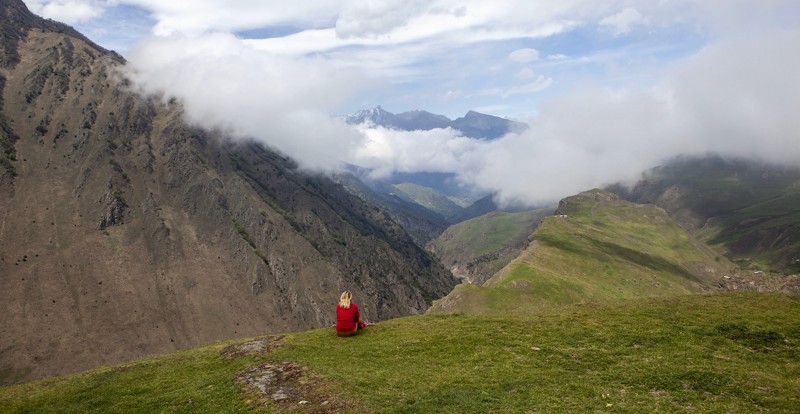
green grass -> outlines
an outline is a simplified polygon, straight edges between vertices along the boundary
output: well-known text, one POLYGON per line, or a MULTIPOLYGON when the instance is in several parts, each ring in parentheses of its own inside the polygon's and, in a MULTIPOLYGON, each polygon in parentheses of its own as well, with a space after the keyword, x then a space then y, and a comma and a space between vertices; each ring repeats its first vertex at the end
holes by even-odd
POLYGON ((239 386, 231 379, 251 361, 244 359, 229 361, 221 356, 222 343, 212 346, 184 351, 110 368, 104 368, 80 374, 44 380, 12 387, 0 388, 0 413, 64 413, 93 412, 102 413, 157 412, 191 413, 200 411, 221 413, 246 412, 251 410, 242 400, 239 386))
POLYGON ((487 254, 508 247, 519 245, 523 245, 538 223, 551 210, 543 209, 518 212, 507 212, 495 211, 451 226, 439 237, 433 243, 437 252, 442 256, 451 257, 458 257, 465 261, 469 258, 487 254))
POLYGON ((630 198, 642 203, 654 203, 666 209, 700 239, 732 259, 749 258, 756 269, 788 274, 800 272, 800 264, 793 261, 800 246, 800 171, 797 167, 764 164, 752 161, 736 160, 709 157, 700 159, 690 158, 680 158, 647 173, 630 198))
POLYGON ((380 323, 351 338, 337 338, 330 328, 288 335, 276 351, 229 360, 221 357, 222 344, 87 373, 0 389, 0 412, 311 412, 322 403, 309 393, 307 405, 273 403, 270 408, 248 406, 243 401, 253 397, 241 391, 235 380, 238 374, 265 361, 292 362, 308 369, 307 379, 317 392, 351 402, 342 412, 408 413, 645 412, 796 412, 800 402, 800 296, 765 294, 726 294, 615 302, 603 305, 572 305, 551 308, 525 317, 481 317, 462 314, 413 316, 380 323))
POLYGON ((495 211, 451 226, 428 245, 446 266, 457 266, 471 274, 474 283, 482 283, 505 266, 523 250, 528 238, 542 219, 553 210, 547 209, 539 209, 521 212, 507 212, 495 211))
POLYGON ((709 220, 708 225, 697 233, 697 237, 734 258, 752 258, 755 264, 755 268, 788 274, 800 272, 800 264, 791 261, 800 249, 800 192, 795 188, 789 188, 785 194, 747 207, 719 218, 709 220))
POLYGON ((392 185, 393 187, 413 200, 418 204, 441 215, 442 217, 449 218, 460 212, 463 207, 459 205, 453 200, 431 188, 411 183, 400 183, 392 185))
POLYGON ((630 203, 598 190, 569 198, 562 202, 557 215, 545 218, 532 235, 533 243, 513 261, 493 276, 482 286, 459 285, 447 298, 434 304, 433 311, 478 313, 483 314, 524 314, 552 305, 698 293, 734 266, 692 238, 688 233, 670 219, 662 209, 630 203))

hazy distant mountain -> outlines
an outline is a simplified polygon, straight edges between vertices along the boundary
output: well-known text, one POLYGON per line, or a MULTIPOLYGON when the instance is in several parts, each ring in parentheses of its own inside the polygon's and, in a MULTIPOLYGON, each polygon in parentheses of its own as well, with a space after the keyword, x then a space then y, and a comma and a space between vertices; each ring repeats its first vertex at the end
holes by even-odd
POLYGON ((510 132, 521 132, 528 128, 526 124, 491 115, 470 111, 463 117, 452 120, 443 115, 434 114, 421 110, 417 110, 394 114, 385 110, 380 105, 375 108, 362 110, 346 117, 346 123, 353 124, 369 123, 389 128, 408 131, 421 130, 427 130, 450 127, 468 137, 482 139, 496 139, 510 132))
POLYGON ((408 130, 428 130, 449 127, 452 121, 444 115, 433 114, 423 110, 415 110, 411 111, 405 112, 396 115, 396 117, 402 119, 405 123, 403 129, 408 130))
POLYGON ((501 137, 510 132, 521 132, 527 129, 527 125, 523 123, 509 120, 491 115, 483 114, 473 111, 469 111, 464 117, 458 118, 451 123, 451 127, 462 132, 466 136, 476 138, 492 139, 501 137))
POLYGON ((394 114, 384 110, 381 106, 377 106, 376 108, 361 110, 346 117, 346 123, 356 125, 358 124, 369 123, 390 128, 405 130, 406 121, 403 119, 398 117, 394 114))

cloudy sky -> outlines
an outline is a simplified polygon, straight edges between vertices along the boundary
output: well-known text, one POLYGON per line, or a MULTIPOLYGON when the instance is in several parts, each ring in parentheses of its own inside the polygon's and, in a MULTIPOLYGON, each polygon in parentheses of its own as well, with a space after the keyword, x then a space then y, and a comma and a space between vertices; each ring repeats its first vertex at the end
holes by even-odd
POLYGON ((345 161, 375 169, 376 174, 416 171, 452 172, 465 185, 497 193, 499 201, 547 202, 607 183, 638 178, 643 171, 679 154, 699 155, 713 153, 800 165, 800 2, 793 0, 519 0, 317 0, 313 1, 255 0, 24 0, 34 13, 69 23, 100 44, 128 58, 127 72, 143 92, 179 97, 186 105, 189 122, 225 129, 235 136, 255 138, 297 159, 309 170, 334 170, 345 161), (396 113, 419 108, 454 118, 472 110, 524 121, 532 128, 488 143, 462 137, 450 129, 411 133, 344 125, 338 116, 378 105, 396 113))

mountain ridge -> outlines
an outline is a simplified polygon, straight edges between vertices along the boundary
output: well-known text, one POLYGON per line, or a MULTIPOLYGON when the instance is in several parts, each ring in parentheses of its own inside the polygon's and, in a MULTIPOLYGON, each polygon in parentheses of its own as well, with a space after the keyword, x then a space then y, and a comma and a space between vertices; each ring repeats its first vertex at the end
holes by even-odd
POLYGON ((800 273, 800 218, 798 214, 800 202, 800 171, 797 167, 776 165, 751 160, 722 158, 718 156, 703 157, 679 157, 644 173, 642 179, 630 188, 618 185, 610 187, 612 191, 633 202, 654 204, 663 208, 682 226, 698 238, 708 243, 733 260, 739 261, 742 266, 751 270, 772 271, 785 274, 800 273))
POLYGON ((519 133, 528 128, 527 124, 470 110, 462 117, 452 120, 443 115, 435 114, 422 110, 414 110, 396 114, 387 111, 379 105, 374 108, 358 111, 345 117, 345 121, 349 124, 362 124, 367 123, 388 128, 410 131, 420 130, 424 131, 441 128, 451 128, 459 132, 464 136, 472 138, 490 140, 499 138, 509 133, 519 133))
POLYGON ((692 294, 710 290, 726 275, 735 273, 735 266, 702 244, 696 241, 658 206, 630 203, 611 193, 596 189, 562 199, 553 215, 545 217, 530 236, 523 252, 480 286, 461 284, 444 298, 435 302, 428 313, 466 312, 487 315, 528 313, 549 306, 572 303, 601 302, 619 299, 692 294))

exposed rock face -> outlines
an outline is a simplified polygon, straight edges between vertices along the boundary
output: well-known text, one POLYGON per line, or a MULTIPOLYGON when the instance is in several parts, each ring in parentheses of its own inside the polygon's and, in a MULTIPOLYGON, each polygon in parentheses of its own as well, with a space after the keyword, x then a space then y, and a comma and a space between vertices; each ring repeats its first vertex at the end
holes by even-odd
POLYGON ((328 178, 298 173, 292 161, 254 143, 237 143, 185 124, 180 104, 137 96, 117 69, 125 62, 75 33, 71 28, 31 15, 19 0, 1 0, 0 9, 3 35, 0 68, 0 144, 0 284, 0 304, 0 386, 90 368, 223 339, 330 326, 335 320, 333 309, 341 291, 351 289, 366 318, 376 320, 424 312, 432 300, 446 294, 456 283, 451 274, 419 248, 401 228, 384 213, 350 194, 328 178))

